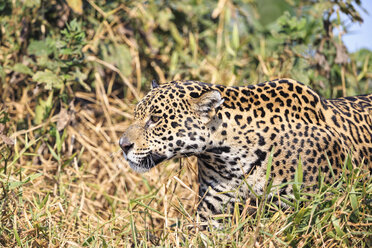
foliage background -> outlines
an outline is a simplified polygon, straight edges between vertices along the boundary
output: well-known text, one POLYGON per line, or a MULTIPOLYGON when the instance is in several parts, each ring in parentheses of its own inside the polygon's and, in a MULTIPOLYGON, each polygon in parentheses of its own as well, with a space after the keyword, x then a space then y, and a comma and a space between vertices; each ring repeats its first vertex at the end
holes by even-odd
MULTIPOLYGON (((290 223, 285 214, 272 221, 273 215, 263 222, 267 233, 258 232, 250 238, 256 222, 245 222, 233 235, 208 237, 201 233, 188 230, 183 223, 175 232, 173 222, 186 223, 191 220, 197 201, 195 179, 195 160, 189 159, 180 160, 181 167, 173 160, 144 175, 134 174, 122 159, 117 144, 118 139, 133 118, 133 106, 149 90, 149 82, 153 79, 163 82, 176 79, 192 79, 227 85, 245 85, 282 77, 293 78, 308 84, 326 98, 372 93, 372 52, 365 49, 349 54, 340 38, 349 31, 339 16, 344 15, 352 22, 363 21, 355 7, 361 4, 360 0, 327 1, 323 0, 218 0, 143 1, 75 0, 5 0, 0 2, 0 153, 1 211, 0 244, 6 246, 72 246, 167 245, 198 245, 212 243, 241 246, 250 242, 263 246, 278 245, 315 246, 336 244, 365 246, 371 232, 365 232, 370 226, 371 214, 354 234, 345 234, 353 225, 343 224, 337 229, 338 218, 347 222, 341 215, 329 214, 320 228, 305 232, 291 227, 277 233, 290 223), (326 223, 328 217, 337 222, 326 223)), ((365 190, 358 203, 362 204, 365 195, 370 198, 370 191, 365 190)))

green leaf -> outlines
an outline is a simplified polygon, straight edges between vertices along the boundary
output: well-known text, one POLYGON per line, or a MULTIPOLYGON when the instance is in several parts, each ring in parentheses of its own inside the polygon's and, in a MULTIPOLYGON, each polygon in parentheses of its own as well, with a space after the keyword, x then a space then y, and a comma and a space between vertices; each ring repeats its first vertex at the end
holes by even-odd
POLYGON ((45 56, 40 56, 42 57, 37 57, 36 62, 39 68, 46 68, 52 71, 60 70, 59 69, 60 67, 64 67, 65 65, 66 64, 58 60, 54 59, 50 59, 49 57, 45 56))
POLYGON ((58 131, 56 131, 56 140, 57 152, 59 156, 62 148, 62 146, 63 140, 62 142, 61 137, 58 131))
POLYGON ((240 44, 239 35, 238 24, 236 23, 234 23, 232 35, 232 47, 236 50, 238 50, 240 44))
POLYGON ((357 210, 358 206, 358 203, 356 195, 355 188, 356 187, 352 186, 351 191, 349 195, 350 201, 352 208, 354 211, 357 210))
POLYGON ((273 146, 271 151, 269 157, 267 165, 266 174, 266 182, 270 179, 272 164, 273 156, 275 147, 273 146))
POLYGON ((38 204, 38 208, 41 209, 44 207, 47 202, 49 198, 49 191, 42 201, 38 204))
POLYGON ((29 0, 24 2, 24 7, 31 8, 39 8, 41 3, 41 0, 29 0))
POLYGON ((33 74, 32 70, 27 66, 23 64, 19 63, 18 63, 14 65, 13 68, 14 71, 19 73, 26 74, 32 76, 33 74))
POLYGON ((294 223, 298 225, 299 223, 300 225, 300 223, 308 209, 306 208, 301 208, 297 213, 295 216, 294 221, 294 223))
POLYGON ((195 38, 192 32, 189 33, 189 38, 190 48, 192 52, 194 60, 195 58, 196 60, 197 52, 197 46, 195 38))
POLYGON ((34 122, 35 124, 39 124, 48 116, 50 109, 51 111, 52 105, 53 95, 53 91, 50 91, 49 95, 47 100, 45 101, 40 98, 39 99, 39 104, 36 106, 35 111, 35 115, 34 122))
POLYGON ((35 73, 32 79, 37 82, 40 83, 44 83, 45 85, 45 89, 49 90, 56 89, 60 89, 63 85, 63 80, 57 75, 54 72, 47 70, 43 71, 39 71, 35 73))
POLYGON ((229 25, 231 21, 231 9, 229 8, 227 8, 223 11, 225 11, 225 25, 229 25))
POLYGON ((89 236, 83 243, 83 247, 88 247, 86 246, 92 247, 92 243, 96 240, 94 236, 89 236))
POLYGON ((232 49, 229 43, 226 43, 225 46, 226 46, 226 50, 231 56, 235 57, 236 55, 236 51, 235 53, 234 49, 232 49))
POLYGON ((86 74, 81 72, 79 68, 77 68, 77 70, 73 72, 72 72, 64 77, 66 79, 70 81, 76 81, 88 91, 90 92, 91 91, 91 87, 86 83, 83 81, 87 79, 87 75, 86 74))
POLYGON ((327 164, 332 175, 333 180, 336 180, 336 175, 334 174, 332 166, 327 155, 326 154, 327 164))
POLYGON ((21 181, 17 181, 15 182, 10 182, 9 185, 9 190, 15 189, 18 188, 24 184, 25 183, 21 181))
POLYGON ((118 69, 124 74, 122 75, 129 76, 132 72, 132 57, 129 48, 124 44, 119 44, 121 45, 117 45, 113 46, 113 45, 107 47, 107 51, 104 50, 103 54, 104 58, 105 61, 118 67, 118 69))
POLYGON ((101 236, 100 238, 101 238, 102 243, 102 247, 105 248, 109 247, 105 239, 103 239, 105 238, 101 236))
POLYGON ((182 48, 184 44, 184 40, 180 34, 175 24, 173 23, 171 23, 170 26, 170 31, 172 36, 177 43, 178 43, 182 48))
POLYGON ((2 66, 0 64, 0 78, 2 82, 5 82, 5 72, 2 66))
POLYGON ((43 174, 41 173, 36 173, 31 175, 25 179, 23 180, 25 181, 20 181, 10 182, 9 185, 9 190, 15 189, 20 187, 25 184, 41 176, 43 174))
POLYGON ((296 172, 295 178, 296 182, 300 183, 301 185, 303 181, 303 174, 302 161, 300 156, 299 155, 298 166, 296 172))
POLYGON ((51 54, 54 51, 53 46, 53 41, 49 39, 43 40, 32 40, 29 45, 27 51, 29 55, 42 56, 47 56, 51 54))
POLYGON ((298 164, 297 169, 296 167, 295 178, 295 184, 294 182, 293 187, 294 195, 296 200, 300 200, 300 191, 303 180, 303 173, 301 157, 299 157, 298 164))
POLYGON ((43 175, 42 173, 34 173, 36 174, 32 174, 28 177, 29 181, 32 181, 37 178, 43 175))
POLYGON ((177 51, 174 51, 171 56, 169 69, 171 74, 173 75, 175 72, 176 71, 179 59, 179 55, 177 51))
POLYGON ((57 154, 49 144, 47 144, 48 147, 50 152, 54 158, 58 161, 60 161, 60 156, 58 155, 57 154))
POLYGON ((168 8, 164 8, 166 9, 161 10, 157 16, 157 22, 158 22, 161 29, 165 31, 168 31, 169 29, 169 23, 172 23, 169 21, 173 18, 173 14, 172 11, 168 8))
POLYGON ((154 208, 147 205, 142 202, 137 200, 138 199, 135 199, 130 201, 131 203, 135 203, 147 209, 156 213, 160 215, 161 215, 163 214, 154 208))
POLYGON ((292 6, 287 2, 291 2, 292 1, 287 1, 267 0, 261 0, 257 1, 257 9, 259 17, 259 22, 263 25, 265 26, 273 22, 279 18, 284 14, 282 13, 292 12, 292 6))
POLYGON ((336 218, 333 214, 331 220, 334 227, 336 231, 337 236, 340 238, 342 238, 345 234, 342 230, 340 226, 340 219, 336 218))
MULTIPOLYGON (((17 227, 16 222, 13 226, 14 236, 16 240, 19 247, 23 247, 22 243, 19 236, 17 229, 17 227)), ((16 220, 16 218, 13 219, 16 220)))

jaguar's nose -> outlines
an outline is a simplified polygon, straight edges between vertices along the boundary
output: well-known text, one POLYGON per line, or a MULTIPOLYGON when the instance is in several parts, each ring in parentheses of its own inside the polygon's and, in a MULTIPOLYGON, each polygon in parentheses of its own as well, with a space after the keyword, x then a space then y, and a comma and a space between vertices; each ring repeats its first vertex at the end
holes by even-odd
POLYGON ((132 143, 124 136, 122 136, 119 141, 119 145, 123 151, 125 155, 127 155, 129 151, 134 145, 134 143, 132 143))

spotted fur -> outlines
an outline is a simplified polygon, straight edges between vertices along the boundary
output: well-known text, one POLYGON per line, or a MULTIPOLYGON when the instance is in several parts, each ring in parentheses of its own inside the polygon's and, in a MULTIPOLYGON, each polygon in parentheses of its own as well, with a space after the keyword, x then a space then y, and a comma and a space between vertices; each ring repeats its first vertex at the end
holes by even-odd
POLYGON ((287 182, 293 181, 299 158, 301 157, 303 168, 303 180, 306 191, 315 191, 320 170, 324 174, 326 183, 330 183, 333 177, 328 161, 336 177, 342 173, 342 166, 348 154, 353 150, 353 165, 358 166, 364 162, 372 173, 372 95, 339 98, 332 100, 323 99, 309 87, 290 79, 281 79, 244 87, 229 87, 193 81, 177 81, 159 85, 153 82, 151 91, 135 108, 135 121, 123 135, 119 143, 123 149, 124 155, 133 169, 140 172, 146 171, 163 161, 173 158, 194 155, 198 158, 199 195, 203 198, 197 211, 203 219, 222 212, 224 207, 231 207, 233 202, 255 198, 249 189, 248 184, 257 195, 262 194, 265 181, 266 168, 270 152, 274 148, 271 177, 274 185, 284 184, 277 193, 281 195, 292 195, 292 187, 287 182))

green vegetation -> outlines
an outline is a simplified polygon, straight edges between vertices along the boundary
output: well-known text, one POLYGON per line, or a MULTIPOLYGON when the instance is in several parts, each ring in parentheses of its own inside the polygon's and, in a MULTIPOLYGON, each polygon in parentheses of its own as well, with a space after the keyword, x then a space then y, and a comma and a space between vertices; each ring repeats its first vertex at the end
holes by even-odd
MULTIPOLYGON (((267 201, 259 201, 257 214, 249 215, 237 211, 221 230, 203 231, 191 226, 197 202, 196 167, 194 158, 168 162, 143 175, 134 173, 123 160, 117 144, 119 137, 133 118, 133 106, 147 91, 152 78, 162 82, 177 79, 191 79, 227 85, 245 85, 281 77, 290 77, 309 85, 326 97, 332 98, 345 95, 365 94, 372 92, 372 51, 362 50, 349 55, 340 37, 348 32, 339 15, 345 15, 350 22, 362 21, 354 6, 360 5, 360 0, 343 0, 337 1, 315 0, 308 1, 248 0, 141 1, 69 0, 2 0, 0 6, 0 247, 120 247, 134 245, 144 247, 156 245, 170 247, 210 246, 221 247, 372 247, 372 183, 367 167, 353 168, 349 160, 345 162, 345 174, 331 186, 319 180, 320 190, 304 205, 305 194, 297 186, 295 197, 290 202, 294 207, 284 210, 267 201)), ((302 176, 298 170, 294 184, 300 184, 302 176)), ((279 187, 268 183, 267 190, 279 187)))

